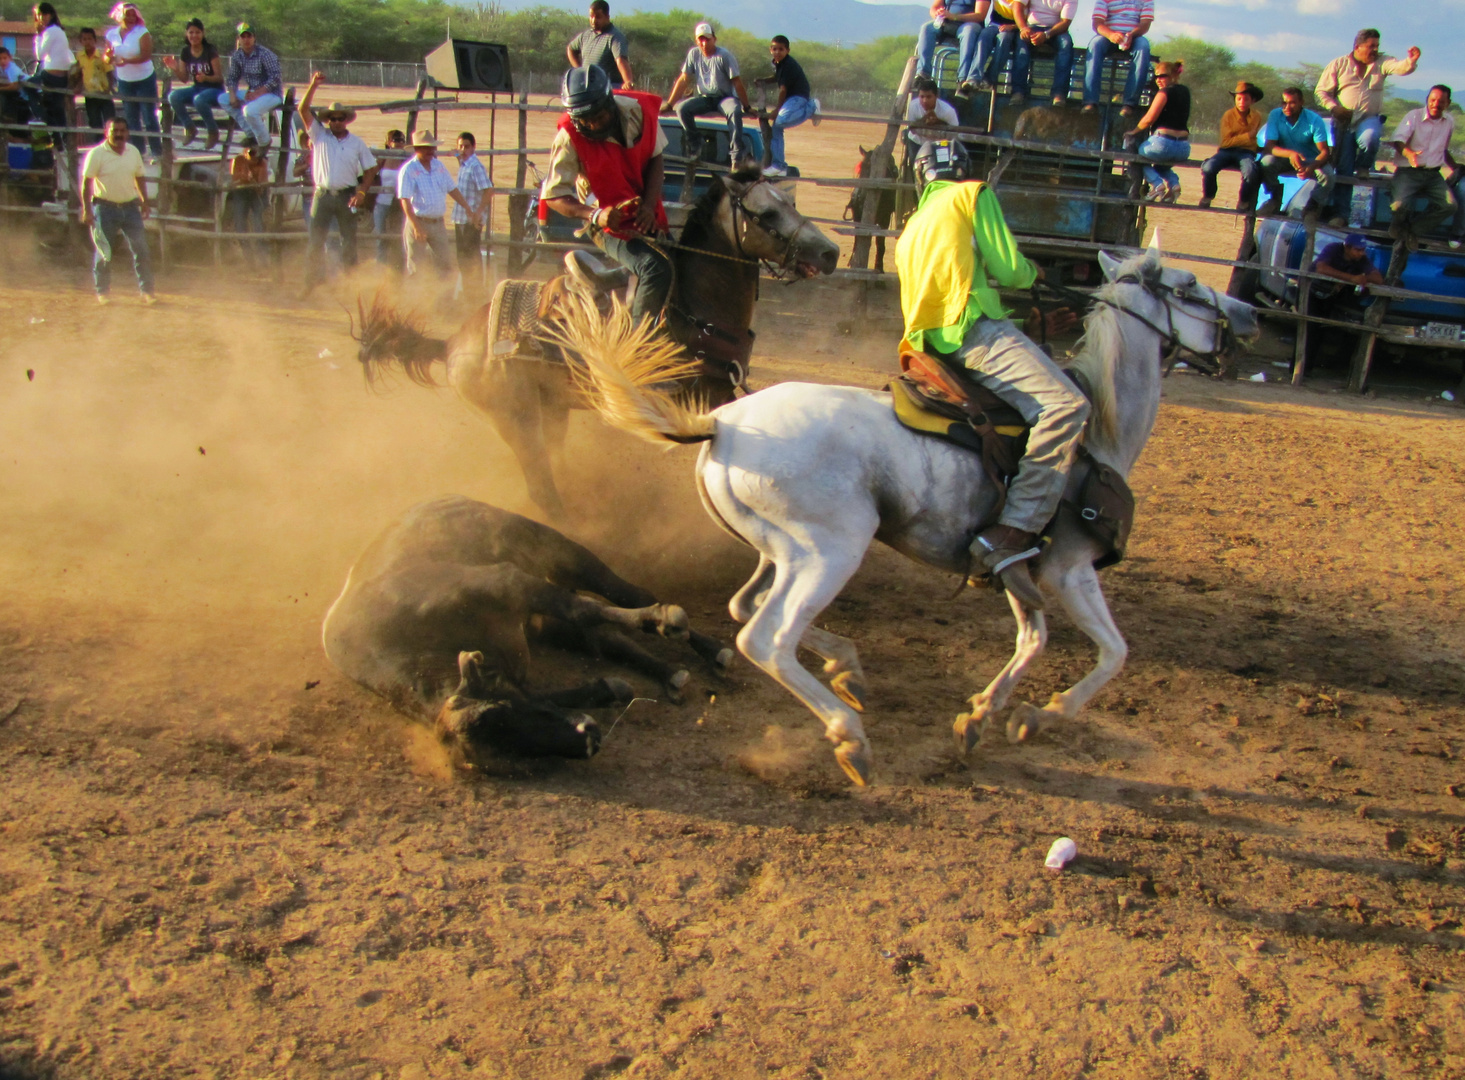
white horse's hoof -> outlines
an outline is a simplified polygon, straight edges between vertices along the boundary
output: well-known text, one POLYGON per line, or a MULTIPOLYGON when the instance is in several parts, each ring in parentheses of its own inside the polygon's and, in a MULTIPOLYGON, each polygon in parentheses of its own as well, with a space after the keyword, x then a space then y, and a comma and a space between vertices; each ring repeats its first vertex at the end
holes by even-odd
POLYGON ((959 714, 954 723, 953 728, 956 752, 959 757, 965 758, 978 744, 985 730, 985 715, 979 715, 974 712, 959 714))
POLYGON ((862 787, 868 785, 870 765, 870 757, 868 745, 862 741, 846 740, 836 746, 835 751, 836 760, 853 783, 862 787))
POLYGON ((1006 725, 1007 742, 1016 745, 1027 741, 1042 730, 1044 715, 1043 711, 1028 703, 1021 703, 1013 708, 1006 725))
POLYGON ((852 672, 844 671, 835 676, 831 681, 831 689, 842 701, 858 712, 865 712, 867 688, 862 679, 856 676, 852 672))
POLYGON ((662 609, 657 628, 659 635, 671 639, 682 639, 688 637, 689 619, 684 609, 677 605, 661 605, 662 609))
POLYGON ((729 669, 735 657, 735 653, 732 648, 724 647, 716 655, 713 662, 716 670, 719 674, 724 673, 729 669))
POLYGON ((689 681, 690 675, 688 670, 680 669, 672 674, 665 682, 668 697, 672 704, 683 704, 683 689, 689 681))

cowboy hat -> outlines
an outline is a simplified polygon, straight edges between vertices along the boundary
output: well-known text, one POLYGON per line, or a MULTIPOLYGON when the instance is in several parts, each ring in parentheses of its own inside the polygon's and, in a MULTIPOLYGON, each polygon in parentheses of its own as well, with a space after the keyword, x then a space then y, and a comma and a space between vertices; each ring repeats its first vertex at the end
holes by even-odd
POLYGON ((1260 101, 1264 96, 1264 92, 1254 84, 1243 80, 1238 82, 1232 94, 1245 93, 1250 96, 1253 101, 1260 101))
POLYGON ((322 121, 328 120, 336 116, 340 116, 348 123, 354 122, 357 117, 356 111, 342 102, 337 101, 332 103, 327 109, 318 110, 317 114, 322 121))
POLYGON ((424 130, 419 130, 412 133, 411 146, 415 148, 422 147, 429 147, 436 148, 439 144, 439 140, 432 131, 424 130))

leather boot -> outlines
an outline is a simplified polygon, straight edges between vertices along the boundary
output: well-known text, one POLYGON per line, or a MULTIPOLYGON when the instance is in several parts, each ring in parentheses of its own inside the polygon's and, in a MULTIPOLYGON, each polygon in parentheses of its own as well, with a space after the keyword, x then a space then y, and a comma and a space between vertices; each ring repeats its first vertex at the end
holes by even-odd
POLYGON ((1036 534, 1008 526, 996 525, 983 530, 972 542, 970 550, 975 560, 990 574, 998 579, 1003 587, 1030 609, 1041 610, 1046 606, 1044 598, 1031 576, 1027 562, 1040 553, 1036 534))

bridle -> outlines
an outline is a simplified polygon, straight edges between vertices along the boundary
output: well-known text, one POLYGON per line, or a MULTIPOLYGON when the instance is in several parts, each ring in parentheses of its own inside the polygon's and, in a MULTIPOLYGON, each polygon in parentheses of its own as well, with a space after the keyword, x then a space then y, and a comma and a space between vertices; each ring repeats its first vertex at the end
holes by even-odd
POLYGON ((1165 326, 1160 326, 1146 315, 1131 309, 1101 293, 1086 295, 1085 299, 1135 319, 1156 332, 1166 342, 1161 357, 1163 374, 1168 375, 1183 354, 1207 375, 1220 376, 1228 369, 1226 358, 1237 348, 1238 340, 1229 317, 1216 299, 1215 289, 1204 285, 1209 298, 1194 295, 1166 284, 1161 279, 1137 273, 1128 273, 1114 280, 1113 284, 1130 284, 1139 286, 1149 295, 1161 301, 1165 314, 1165 326), (1175 310, 1172 300, 1201 307, 1213 314, 1215 318, 1205 318, 1195 315, 1190 316, 1208 324, 1213 328, 1213 348, 1204 352, 1183 344, 1175 327, 1175 310))
POLYGON ((729 199, 733 222, 733 234, 739 259, 746 262, 758 262, 776 279, 791 280, 793 275, 789 271, 796 262, 797 249, 802 232, 807 228, 815 228, 812 222, 800 215, 800 225, 791 233, 785 234, 776 227, 765 223, 746 206, 746 197, 759 186, 771 183, 767 178, 761 177, 747 186, 741 194, 735 194, 728 188, 729 199), (746 255, 744 241, 748 229, 756 223, 757 228, 782 244, 781 261, 776 263, 770 260, 746 255))

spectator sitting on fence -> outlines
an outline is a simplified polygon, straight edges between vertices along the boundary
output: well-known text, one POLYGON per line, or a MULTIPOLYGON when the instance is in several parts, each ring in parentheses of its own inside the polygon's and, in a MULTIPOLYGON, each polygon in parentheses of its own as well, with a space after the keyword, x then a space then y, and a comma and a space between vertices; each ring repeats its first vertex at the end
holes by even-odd
POLYGON ((406 271, 411 276, 425 267, 424 259, 430 249, 435 269, 443 276, 451 274, 453 266, 453 252, 444 221, 448 198, 469 209, 454 179, 445 166, 436 156, 437 138, 432 132, 420 130, 413 133, 411 144, 415 156, 403 166, 398 175, 397 193, 404 215, 403 241, 406 271))
POLYGON ((913 150, 918 150, 923 142, 950 136, 941 129, 959 126, 959 116, 951 104, 939 98, 937 85, 931 78, 917 77, 912 84, 915 92, 907 107, 906 119, 909 125, 906 137, 913 150))
MULTIPOLYGON (((962 80, 957 92, 959 96, 968 97, 980 90, 993 90, 1000 79, 1002 71, 1007 68, 1019 37, 1014 0, 993 0, 987 25, 980 30, 973 60, 969 69, 963 72, 962 80)), ((1025 98, 1014 92, 1013 103, 1019 105, 1025 103, 1025 98)))
POLYGON ((163 64, 184 84, 170 91, 168 100, 176 118, 184 123, 184 144, 192 143, 198 134, 189 111, 190 106, 197 112, 207 132, 206 150, 212 150, 218 143, 219 128, 213 111, 223 90, 223 59, 215 46, 207 40, 202 21, 195 18, 186 23, 184 48, 180 54, 163 56, 163 64))
POLYGON ((1092 112, 1097 110, 1104 79, 1105 61, 1116 53, 1132 55, 1133 63, 1122 95, 1123 115, 1129 116, 1137 112, 1141 88, 1149 81, 1150 47, 1146 35, 1153 20, 1153 0, 1095 0, 1092 20, 1096 35, 1088 48, 1084 85, 1084 112, 1092 112))
POLYGON ((704 142, 695 120, 700 115, 720 113, 726 117, 728 126, 730 165, 735 170, 740 166, 742 153, 742 118, 745 112, 752 112, 736 59, 729 51, 717 45, 715 31, 711 23, 701 22, 695 28, 696 45, 688 52, 681 71, 662 109, 666 114, 675 110, 684 133, 684 151, 688 157, 696 158, 704 142), (696 90, 692 96, 685 96, 689 90, 696 90))
POLYGON ((73 88, 82 93, 87 125, 101 134, 106 124, 116 113, 113 98, 113 64, 99 48, 95 29, 83 26, 79 31, 80 52, 76 53, 72 80, 73 88))
POLYGON ((108 124, 105 140, 88 151, 83 166, 80 217, 82 224, 91 230, 93 242, 93 280, 98 303, 107 305, 112 262, 124 237, 131 252, 143 304, 155 304, 152 264, 142 221, 150 211, 144 183, 144 164, 140 151, 128 141, 128 127, 124 119, 115 117, 108 124))
POLYGON ((247 127, 255 136, 261 147, 270 146, 269 113, 282 103, 283 87, 278 57, 269 49, 258 44, 251 24, 242 21, 237 27, 237 48, 231 56, 219 106, 230 114, 236 126, 247 127))
MULTIPOLYGON (((1312 280, 1306 285, 1312 292, 1311 314, 1322 318, 1357 323, 1374 298, 1368 292, 1368 286, 1385 284, 1384 277, 1368 253, 1366 237, 1357 233, 1325 246, 1310 269, 1328 280, 1312 280)), ((1324 325, 1313 326, 1308 338, 1307 363, 1311 366, 1334 352, 1348 350, 1357 339, 1356 331, 1324 325)))
POLYGON ((483 289, 482 237, 489 204, 488 191, 493 185, 476 153, 476 137, 471 131, 462 131, 457 139, 456 146, 459 165, 456 181, 464 203, 454 205, 452 212, 457 256, 463 291, 472 300, 483 289))
POLYGON ((1223 114, 1220 124, 1220 139, 1217 153, 1206 159, 1201 166, 1202 197, 1197 205, 1202 208, 1210 207, 1218 192, 1217 176, 1222 170, 1235 169, 1241 173, 1241 191, 1237 208, 1248 208, 1253 205, 1260 181, 1256 159, 1259 147, 1256 137, 1264 118, 1253 106, 1264 97, 1263 91, 1251 83, 1243 81, 1237 84, 1234 91, 1234 107, 1223 114))
POLYGON ((406 135, 399 129, 391 129, 386 133, 384 147, 389 153, 381 158, 383 163, 378 176, 378 183, 384 190, 376 195, 373 214, 374 231, 377 236, 377 262, 397 269, 401 269, 403 254, 401 236, 403 217, 396 197, 397 179, 402 163, 399 152, 406 150, 406 135))
POLYGON ((916 75, 934 80, 936 76, 935 65, 935 50, 943 42, 957 41, 959 49, 957 77, 959 83, 970 77, 968 71, 976 55, 979 36, 991 5, 991 0, 934 0, 930 7, 931 21, 922 25, 918 34, 916 51, 917 63, 916 75))
POLYGON ((589 28, 570 41, 565 49, 571 67, 580 67, 583 63, 603 67, 614 89, 629 89, 634 87, 633 73, 629 63, 629 45, 625 34, 611 23, 609 4, 604 0, 592 0, 589 7, 589 28))
POLYGON ((334 102, 317 115, 312 108, 313 98, 324 77, 323 72, 315 71, 297 108, 298 115, 310 138, 312 149, 311 173, 314 186, 314 198, 309 217, 309 236, 306 254, 306 291, 319 284, 325 243, 331 221, 335 222, 341 237, 341 257, 343 266, 348 272, 358 261, 356 211, 366 204, 368 192, 375 180, 380 167, 366 142, 348 130, 348 125, 356 119, 356 112, 340 102, 334 102))
POLYGON ((774 72, 773 78, 778 88, 778 98, 773 110, 769 148, 769 166, 764 170, 766 175, 783 176, 787 174, 787 165, 785 157, 785 131, 816 116, 817 110, 808 80, 800 64, 791 56, 789 39, 783 35, 776 35, 770 41, 769 50, 774 72))
POLYGON ((1181 191, 1180 181, 1174 169, 1163 163, 1188 160, 1190 153, 1188 124, 1191 104, 1190 90, 1179 82, 1183 69, 1183 61, 1163 61, 1155 65, 1155 88, 1149 108, 1134 130, 1126 133, 1126 140, 1138 136, 1145 131, 1151 131, 1150 136, 1139 144, 1135 152, 1149 160, 1143 163, 1143 170, 1150 187, 1149 199, 1173 203, 1177 201, 1181 191))
POLYGON ((1455 172, 1460 166, 1450 153, 1450 142, 1454 132, 1454 119, 1448 114, 1453 94, 1448 86, 1436 85, 1430 89, 1425 107, 1408 111, 1399 124, 1391 141, 1396 153, 1404 162, 1396 164, 1391 190, 1392 219, 1389 229, 1391 237, 1406 239, 1411 250, 1417 247, 1418 237, 1429 234, 1456 216, 1457 200, 1441 171, 1447 165, 1455 172), (1427 209, 1415 212, 1415 200, 1421 197, 1428 199, 1427 209))
POLYGON ((1071 87, 1073 63, 1073 42, 1068 30, 1077 11, 1077 0, 1028 0, 1013 4, 1019 34, 1012 66, 1012 104, 1022 104, 1029 92, 1033 50, 1050 45, 1055 50, 1054 75, 1051 93, 1051 105, 1061 108, 1066 105, 1071 87))
POLYGON ((1259 209, 1260 213, 1275 213, 1280 211, 1283 191, 1279 176, 1289 170, 1301 179, 1316 179, 1317 187, 1310 201, 1308 212, 1325 203, 1332 184, 1332 172, 1329 166, 1330 153, 1327 130, 1317 114, 1303 107, 1303 90, 1296 86, 1283 89, 1281 106, 1272 110, 1266 122, 1268 134, 1265 151, 1259 163, 1262 182, 1269 197, 1259 209))
MULTIPOLYGON (((28 123, 30 115, 29 105, 23 93, 25 77, 25 71, 15 61, 8 48, 0 44, 0 123, 7 125, 23 125, 28 123)), ((14 138, 29 138, 28 132, 12 132, 14 138)))
MULTIPOLYGON (((240 234, 265 231, 263 217, 268 185, 268 161, 253 134, 246 134, 240 141, 241 152, 231 160, 229 201, 234 231, 240 234)), ((265 250, 259 241, 245 241, 242 237, 238 241, 245 263, 254 266, 263 266, 265 262, 265 250)))
MULTIPOLYGON (((1336 171, 1346 175, 1364 176, 1373 170, 1382 136, 1385 77, 1393 75, 1408 75, 1415 71, 1422 51, 1411 47, 1406 61, 1379 54, 1380 35, 1378 30, 1370 28, 1357 32, 1352 52, 1334 60, 1323 69, 1314 90, 1319 106, 1329 110, 1334 123, 1332 140, 1336 171)), ((1346 227, 1354 185, 1339 184, 1334 192, 1330 224, 1340 228, 1346 227)))
POLYGON ((114 68, 119 96, 123 99, 123 113, 133 134, 133 141, 141 153, 145 147, 141 133, 145 128, 149 135, 145 145, 155 158, 161 155, 162 148, 158 115, 158 87, 156 69, 152 59, 153 41, 139 8, 133 3, 118 3, 109 15, 118 24, 106 32, 106 53, 114 68))
MULTIPOLYGON (((36 73, 40 83, 40 113, 47 127, 58 129, 68 127, 67 102, 71 100, 70 71, 75 60, 66 34, 60 23, 55 7, 50 2, 42 2, 33 7, 33 19, 36 32, 34 42, 36 73)), ((50 135, 53 146, 57 151, 65 149, 66 137, 60 130, 53 130, 50 135)))

